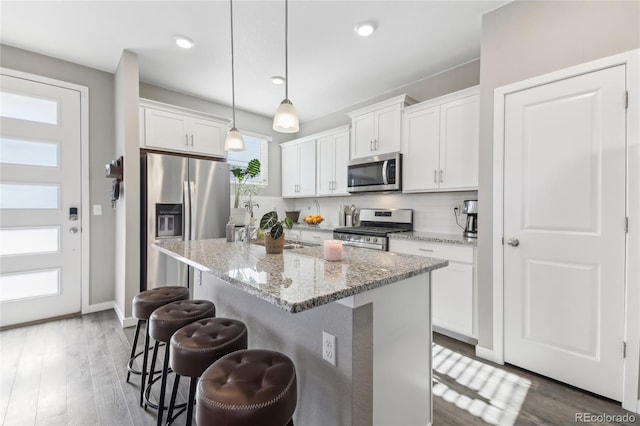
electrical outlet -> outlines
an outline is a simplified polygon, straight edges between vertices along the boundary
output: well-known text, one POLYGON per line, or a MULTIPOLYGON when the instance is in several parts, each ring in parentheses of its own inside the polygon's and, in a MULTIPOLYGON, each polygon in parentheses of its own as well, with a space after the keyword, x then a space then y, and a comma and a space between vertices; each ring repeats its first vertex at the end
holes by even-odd
POLYGON ((322 339, 322 356, 324 360, 335 366, 336 364, 336 350, 337 352, 336 343, 336 337, 330 334, 323 330, 322 339))

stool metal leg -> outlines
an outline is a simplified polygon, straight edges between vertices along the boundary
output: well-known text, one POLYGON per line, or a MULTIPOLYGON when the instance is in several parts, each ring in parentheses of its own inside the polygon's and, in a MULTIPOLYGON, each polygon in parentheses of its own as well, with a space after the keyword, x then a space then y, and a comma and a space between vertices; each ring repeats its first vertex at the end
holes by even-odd
POLYGON ((149 340, 150 340, 148 323, 145 327, 145 339, 144 343, 145 345, 143 357, 143 363, 141 375, 140 401, 140 405, 142 408, 144 398, 147 370, 148 354, 149 340))
POLYGON ((146 410, 147 406, 152 406, 152 408, 156 408, 150 402, 150 398, 151 386, 154 382, 153 378, 154 374, 155 366, 159 349, 159 343, 157 340, 154 344, 151 366, 149 373, 149 381, 144 390, 144 407, 146 410))
POLYGON ((136 349, 142 320, 139 319, 136 326, 136 329, 132 345, 129 361, 127 367, 128 370, 126 382, 128 383, 130 379, 131 372, 136 370, 133 370, 133 364, 135 357, 136 353, 136 349))
POLYGON ((177 374, 175 374, 175 378, 172 391, 169 407, 167 415, 167 420, 166 425, 170 425, 173 421, 173 413, 175 405, 175 403, 178 391, 179 383, 181 376, 177 374))
POLYGON ((167 380, 169 364, 169 360, 170 354, 168 350, 166 350, 164 355, 164 359, 162 375, 160 393, 160 398, 158 404, 157 422, 157 426, 161 426, 162 422, 164 407, 165 389, 167 380))
POLYGON ((196 390, 198 379, 197 377, 191 377, 190 382, 190 387, 188 400, 186 425, 190 426, 192 424, 193 410, 196 390))

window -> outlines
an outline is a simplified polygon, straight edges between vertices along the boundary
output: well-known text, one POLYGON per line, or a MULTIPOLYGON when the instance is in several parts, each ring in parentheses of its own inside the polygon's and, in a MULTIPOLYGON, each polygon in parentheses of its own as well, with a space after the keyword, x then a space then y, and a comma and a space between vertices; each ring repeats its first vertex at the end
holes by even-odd
POLYGON ((245 151, 229 151, 227 158, 231 168, 237 167, 246 168, 250 160, 255 158, 259 160, 261 164, 261 173, 254 178, 248 180, 247 183, 259 186, 268 186, 268 142, 272 139, 268 137, 241 131, 245 144, 245 151))

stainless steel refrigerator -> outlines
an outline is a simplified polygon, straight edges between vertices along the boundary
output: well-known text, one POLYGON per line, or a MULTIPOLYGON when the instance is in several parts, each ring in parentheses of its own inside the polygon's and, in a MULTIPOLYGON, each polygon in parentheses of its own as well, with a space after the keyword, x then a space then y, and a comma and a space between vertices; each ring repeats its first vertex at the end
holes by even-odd
POLYGON ((230 167, 225 161, 191 158, 178 155, 143 153, 141 157, 141 229, 143 233, 141 249, 141 290, 170 285, 179 285, 192 287, 194 269, 158 251, 150 246, 155 242, 165 240, 192 240, 225 237, 225 226, 230 216, 230 167))

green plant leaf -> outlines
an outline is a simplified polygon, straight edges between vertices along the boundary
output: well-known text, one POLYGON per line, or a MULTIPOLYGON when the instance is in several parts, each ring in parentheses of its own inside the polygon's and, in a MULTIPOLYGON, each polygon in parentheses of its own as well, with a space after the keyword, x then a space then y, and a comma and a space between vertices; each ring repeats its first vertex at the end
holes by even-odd
POLYGON ((293 226, 293 220, 289 217, 285 217, 282 222, 283 222, 287 229, 291 229, 293 226))
POLYGON ((281 237, 284 233, 283 227, 281 223, 277 223, 270 229, 270 234, 273 239, 277 239, 281 237))
POLYGON ((277 212, 275 211, 271 211, 269 212, 264 214, 260 221, 260 228, 265 230, 269 229, 273 227, 278 223, 278 219, 277 212))
POLYGON ((261 165, 258 159, 253 159, 251 160, 250 160, 247 166, 246 173, 252 178, 256 176, 260 173, 261 165))

